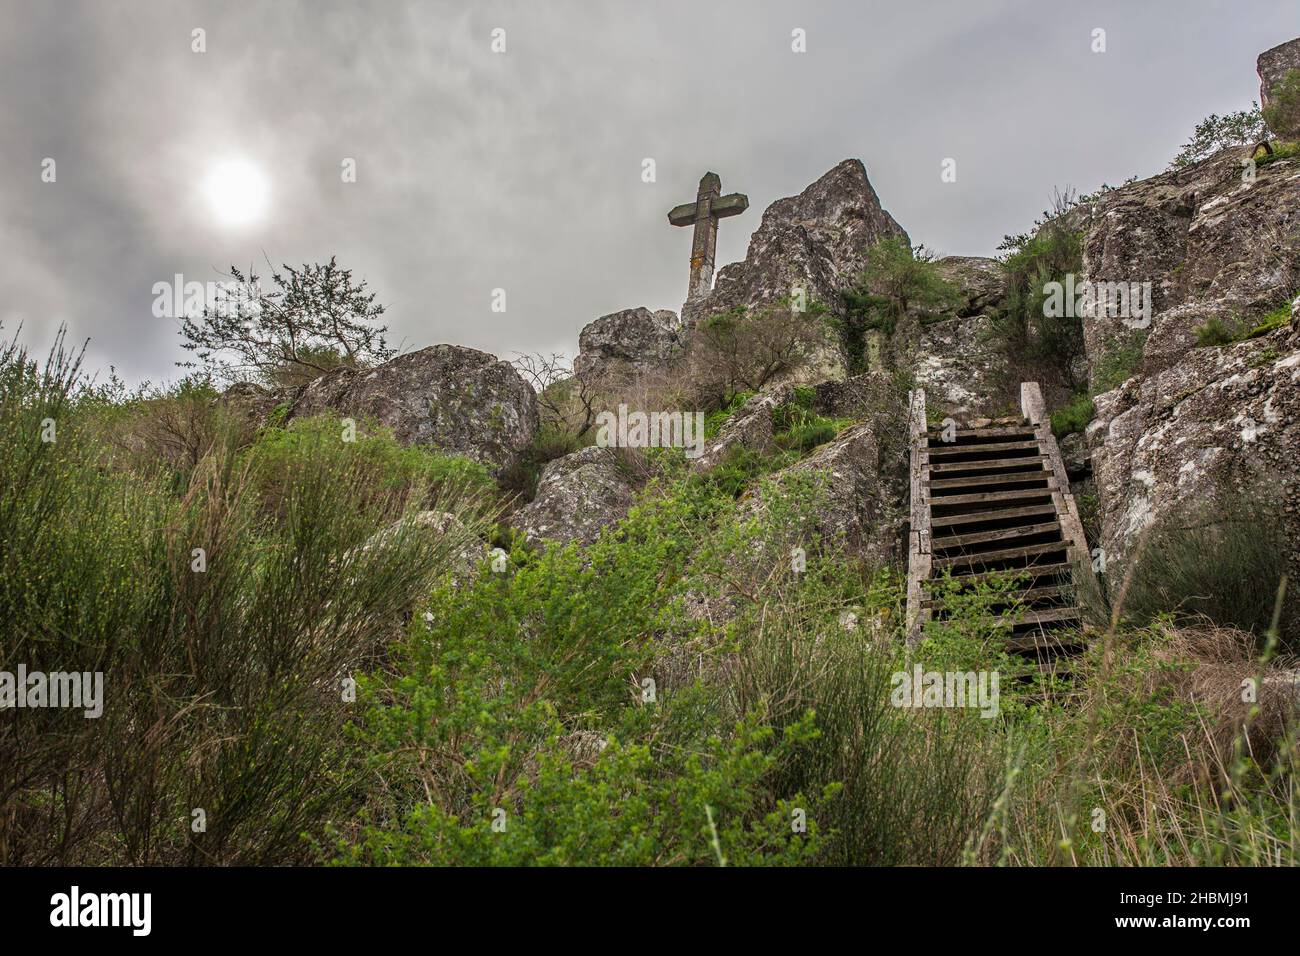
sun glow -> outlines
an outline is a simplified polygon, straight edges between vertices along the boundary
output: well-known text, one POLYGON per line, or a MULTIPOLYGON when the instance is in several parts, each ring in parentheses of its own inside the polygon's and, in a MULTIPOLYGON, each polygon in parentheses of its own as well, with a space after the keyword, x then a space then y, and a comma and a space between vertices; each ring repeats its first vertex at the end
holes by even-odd
POLYGON ((267 179, 258 167, 246 160, 236 159, 222 162, 212 167, 203 183, 203 192, 219 224, 228 227, 236 227, 250 224, 260 219, 266 208, 269 191, 267 179))

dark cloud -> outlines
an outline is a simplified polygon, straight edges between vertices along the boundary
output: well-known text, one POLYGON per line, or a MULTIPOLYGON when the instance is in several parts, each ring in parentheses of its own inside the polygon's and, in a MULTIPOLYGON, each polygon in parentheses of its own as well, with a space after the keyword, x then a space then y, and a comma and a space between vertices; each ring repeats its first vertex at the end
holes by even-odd
POLYGON ((498 352, 574 349, 579 328, 599 314, 634 305, 677 309, 685 289, 690 234, 666 225, 667 208, 690 199, 705 168, 751 197, 751 212, 723 224, 718 261, 739 259, 765 205, 798 190, 846 156, 861 156, 884 203, 915 239, 946 253, 991 254, 1004 233, 1023 230, 1062 184, 1086 189, 1159 170, 1204 115, 1244 107, 1257 95, 1253 58, 1296 32, 1292 0, 1238 4, 1166 2, 1059 5, 1022 0, 875 3, 635 2, 406 3, 30 2, 0 2, 0 283, 6 332, 21 319, 33 343, 44 344, 59 321, 92 340, 91 365, 115 364, 127 379, 171 377, 179 351, 174 325, 151 315, 152 285, 178 273, 203 282, 233 263, 319 260, 335 254, 378 289, 396 336, 412 348, 446 340, 498 352), (244 156, 264 168, 273 188, 270 215, 256 229, 220 229, 197 194, 204 175, 224 156, 244 156), (48 155, 58 162, 58 183, 40 183, 40 161, 48 155), (944 157, 958 160, 958 183, 939 182, 944 157), (807 30, 808 53, 791 53, 790 30, 807 30), (339 182, 344 157, 358 162, 358 183, 339 182), (488 49, 494 27, 508 31, 504 56, 488 49), (1094 27, 1107 29, 1107 53, 1088 49, 1094 27), (189 51, 194 27, 207 30, 207 53, 189 51), (507 289, 508 312, 490 312, 491 292, 507 289), (640 181, 645 156, 657 160, 657 183, 640 181))

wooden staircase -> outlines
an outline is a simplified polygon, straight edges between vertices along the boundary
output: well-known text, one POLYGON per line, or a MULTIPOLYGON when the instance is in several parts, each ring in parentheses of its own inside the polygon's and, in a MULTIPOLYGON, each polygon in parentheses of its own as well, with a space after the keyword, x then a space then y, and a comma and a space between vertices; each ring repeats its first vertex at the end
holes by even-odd
POLYGON ((1017 588, 995 598, 987 610, 1005 616, 1009 628, 1008 649, 1050 658, 1079 649, 1082 619, 1077 595, 1083 586, 1096 587, 1086 540, 1037 382, 1025 382, 1021 390, 1023 417, 972 422, 972 427, 928 426, 924 391, 913 391, 911 403, 911 517, 907 619, 909 641, 918 641, 926 622, 947 615, 946 605, 989 576, 1016 576, 1017 588), (936 589, 937 579, 951 576, 952 582, 936 589))

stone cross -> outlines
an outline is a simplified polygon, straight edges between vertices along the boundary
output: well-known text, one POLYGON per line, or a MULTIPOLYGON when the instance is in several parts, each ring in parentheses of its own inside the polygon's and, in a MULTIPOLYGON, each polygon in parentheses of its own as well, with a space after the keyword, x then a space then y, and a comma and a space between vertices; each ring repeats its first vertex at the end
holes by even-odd
POLYGON ((748 199, 744 194, 735 193, 720 197, 721 184, 719 175, 708 171, 700 181, 696 202, 674 207, 668 214, 670 224, 677 226, 694 226, 689 283, 687 301, 689 302, 705 295, 711 290, 714 265, 718 219, 738 215, 748 209, 748 199))

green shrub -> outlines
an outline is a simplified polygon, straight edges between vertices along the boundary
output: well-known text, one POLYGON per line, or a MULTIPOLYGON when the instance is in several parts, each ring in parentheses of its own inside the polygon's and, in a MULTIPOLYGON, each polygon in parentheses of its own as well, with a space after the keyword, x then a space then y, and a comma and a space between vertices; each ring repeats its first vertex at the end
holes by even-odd
POLYGON ((1209 619, 1219 625, 1235 627, 1262 637, 1270 626, 1278 588, 1285 571, 1288 546, 1282 512, 1271 496, 1258 489, 1224 489, 1207 501, 1192 500, 1170 511, 1149 531, 1137 547, 1123 609, 1125 617, 1141 626, 1169 613, 1179 620, 1209 619))
POLYGON ((1200 347, 1205 347, 1225 345, 1238 340, 1241 330, 1235 326, 1229 326, 1225 321, 1218 317, 1213 317, 1195 328, 1195 346, 1200 347))
POLYGON ((286 427, 267 427, 247 453, 253 483, 268 508, 282 508, 293 493, 293 485, 305 464, 323 459, 332 461, 340 470, 355 470, 360 480, 354 494, 379 499, 412 500, 418 503, 431 503, 448 494, 486 496, 495 486, 484 465, 464 457, 445 454, 418 446, 402 446, 386 427, 362 421, 345 437, 345 423, 339 416, 331 414, 293 421, 286 427))
POLYGON ((1270 105, 1263 111, 1263 117, 1270 129, 1295 132, 1300 127, 1300 69, 1293 68, 1287 71, 1279 82, 1275 84, 1269 92, 1270 105))
POLYGON ((1290 296, 1273 309, 1251 322, 1239 316, 1227 321, 1215 316, 1198 326, 1195 331, 1195 346, 1200 347, 1209 347, 1227 345, 1263 336, 1290 324, 1292 302, 1296 296, 1290 296))
POLYGON ((1054 435, 1059 439, 1071 434, 1084 432, 1095 415, 1095 406, 1091 397, 1084 392, 1075 396, 1069 404, 1051 414, 1051 424, 1054 435))
POLYGON ((1267 132, 1258 104, 1252 104, 1252 109, 1238 111, 1221 116, 1213 113, 1198 124, 1190 141, 1184 145, 1179 153, 1170 164, 1171 169, 1183 168, 1204 160, 1217 151, 1228 147, 1249 145, 1260 141, 1267 132))
POLYGON ((204 454, 180 489, 162 463, 154 476, 105 464, 113 459, 69 397, 78 391, 78 362, 59 343, 43 365, 10 342, 0 352, 0 670, 102 672, 103 716, 87 720, 80 711, 54 708, 7 712, 0 725, 0 862, 7 864, 269 864, 307 860, 302 833, 323 834, 326 820, 349 817, 361 781, 351 772, 342 728, 350 713, 340 681, 377 660, 388 635, 473 532, 474 518, 449 497, 438 507, 463 514, 466 531, 435 535, 403 527, 380 546, 360 547, 377 529, 374 515, 402 514, 407 504, 397 489, 384 496, 363 486, 372 476, 364 463, 322 453, 293 456, 277 512, 265 514, 240 455, 219 441, 204 454), (195 807, 204 811, 205 832, 191 830, 195 807))

